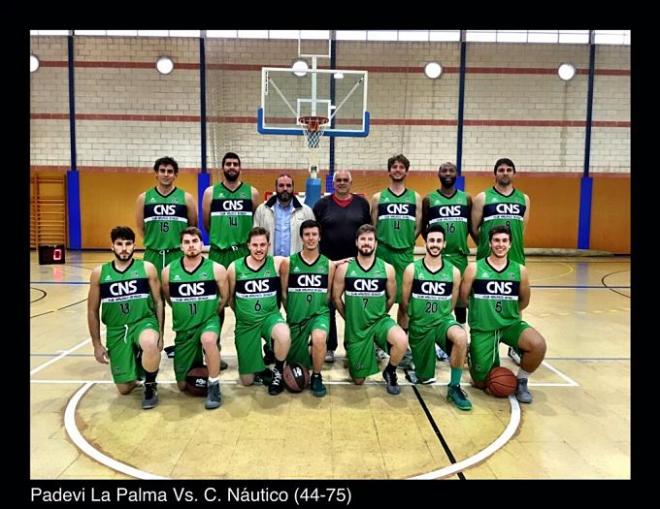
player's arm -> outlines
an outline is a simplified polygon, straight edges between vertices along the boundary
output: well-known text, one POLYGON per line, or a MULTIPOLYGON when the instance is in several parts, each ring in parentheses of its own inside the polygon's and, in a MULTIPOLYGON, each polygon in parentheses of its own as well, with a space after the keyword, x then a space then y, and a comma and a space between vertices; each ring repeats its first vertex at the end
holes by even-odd
POLYGON ((252 200, 252 206, 253 206, 252 210, 255 211, 261 202, 260 198, 259 193, 256 188, 252 186, 251 188, 252 200))
POLYGON ((473 223, 472 215, 473 205, 473 200, 470 194, 466 193, 467 207, 467 217, 468 235, 472 238, 474 242, 478 244, 478 238, 474 234, 472 225, 473 223))
POLYGON ((386 271, 387 275, 386 292, 387 296, 386 309, 389 313, 390 307, 394 304, 396 297, 397 288, 396 283, 395 270, 391 264, 385 263, 386 271))
POLYGON ((288 288, 289 266, 289 258, 283 258, 279 270, 280 278, 281 300, 282 304, 286 310, 286 308, 288 293, 288 288))
POLYGON ((220 299, 218 307, 218 314, 222 311, 227 304, 229 297, 229 289, 227 271, 221 264, 214 262, 213 264, 214 278, 216 282, 220 295, 220 299))
POLYGON ((331 296, 336 270, 337 265, 333 262, 332 261, 328 261, 329 266, 328 269, 328 285, 327 300, 329 301, 331 298, 331 296))
POLYGON ((191 194, 187 192, 185 194, 185 200, 187 208, 187 212, 188 226, 198 226, 198 215, 197 206, 191 194))
POLYGON ((99 310, 101 302, 100 295, 100 281, 101 267, 97 267, 92 273, 90 277, 90 286, 88 295, 87 310, 88 327, 94 350, 94 355, 97 362, 104 364, 109 364, 109 359, 106 348, 101 344, 99 310))
POLYGON ((144 263, 146 274, 147 272, 151 294, 154 304, 160 332, 158 343, 159 350, 162 350, 163 346, 164 326, 164 303, 161 296, 161 285, 156 268, 152 263, 144 261, 144 263))
POLYGON ((228 292, 228 305, 231 309, 235 311, 235 300, 234 295, 236 283, 235 263, 231 262, 227 270, 228 292))
POLYGON ((170 297, 169 280, 169 275, 170 269, 169 265, 162 270, 161 275, 161 285, 165 300, 172 307, 171 295, 170 297))
POLYGON ((144 225, 144 205, 146 193, 142 192, 138 197, 136 203, 136 225, 139 235, 144 239, 145 232, 144 225))
POLYGON ((378 204, 380 197, 381 193, 377 192, 372 196, 370 206, 371 222, 375 227, 378 222, 378 204))
POLYGON ((521 311, 525 309, 529 304, 531 296, 531 292, 530 287, 528 273, 526 267, 521 265, 520 268, 520 276, 519 303, 519 310, 521 311))
POLYGON ((415 239, 418 237, 422 230, 423 225, 422 218, 423 213, 422 208, 422 199, 420 194, 415 191, 416 205, 416 222, 415 235, 415 239))
POLYGON ((458 301, 459 295, 460 290, 461 278, 460 270, 453 266, 452 276, 453 274, 453 279, 451 307, 452 311, 454 310, 456 305, 458 301))
POLYGON ((529 220, 530 214, 530 208, 531 202, 529 196, 525 194, 524 196, 526 207, 525 212, 523 218, 523 234, 524 232, 527 224, 529 220))
POLYGON ((340 315, 345 319, 345 312, 344 304, 342 297, 345 287, 345 276, 348 265, 344 264, 337 267, 333 280, 332 293, 332 298, 336 308, 340 315))
POLYGON ((428 226, 430 220, 429 215, 430 201, 427 195, 422 201, 422 211, 421 228, 420 232, 425 232, 428 226))
POLYGON ((213 186, 209 186, 204 192, 203 197, 202 209, 203 217, 203 224, 206 231, 210 233, 210 223, 211 207, 213 192, 213 186))
POLYGON ((476 273, 476 262, 470 262, 464 272, 462 281, 460 285, 460 289, 459 296, 460 300, 466 308, 468 306, 469 298, 472 288, 476 273))
POLYGON ((402 281, 402 293, 400 306, 404 315, 408 314, 408 309, 410 301, 412 291, 412 287, 414 276, 414 264, 410 262, 404 271, 402 281))
POLYGON ((478 240, 482 221, 483 217, 483 211, 485 199, 485 192, 481 192, 474 198, 472 206, 471 217, 471 232, 473 240, 478 244, 478 240))

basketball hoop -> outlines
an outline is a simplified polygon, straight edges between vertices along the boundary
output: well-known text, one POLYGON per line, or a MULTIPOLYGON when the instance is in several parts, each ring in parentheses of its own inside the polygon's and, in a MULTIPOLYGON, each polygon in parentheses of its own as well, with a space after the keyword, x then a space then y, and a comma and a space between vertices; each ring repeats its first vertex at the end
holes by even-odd
POLYGON ((307 142, 309 148, 317 148, 319 144, 319 141, 327 125, 329 120, 327 117, 319 116, 301 116, 298 120, 302 126, 307 142))

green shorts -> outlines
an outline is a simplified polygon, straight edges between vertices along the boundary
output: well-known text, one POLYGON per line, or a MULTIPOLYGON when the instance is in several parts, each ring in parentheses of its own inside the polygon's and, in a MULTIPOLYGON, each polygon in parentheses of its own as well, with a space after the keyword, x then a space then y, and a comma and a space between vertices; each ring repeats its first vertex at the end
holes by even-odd
POLYGON ((291 335, 291 345, 287 357, 287 363, 297 362, 309 368, 312 368, 312 360, 309 349, 312 331, 316 329, 324 331, 327 335, 329 332, 329 314, 327 311, 323 314, 314 316, 303 322, 296 324, 289 324, 291 335))
POLYGON ((280 323, 286 324, 286 322, 278 310, 268 315, 258 322, 248 324, 236 323, 235 332, 235 342, 238 360, 239 374, 243 375, 263 371, 266 367, 263 361, 261 342, 261 337, 265 340, 267 344, 271 345, 272 341, 272 331, 275 326, 280 323))
POLYGON ((347 355, 349 371, 350 375, 354 378, 364 378, 378 372, 379 367, 376 359, 374 341, 382 350, 389 351, 387 336, 391 328, 398 325, 389 315, 385 315, 365 330, 353 331, 347 325, 345 336, 345 344, 347 355))
POLYGON ((480 382, 485 380, 488 374, 492 368, 500 365, 499 352, 498 346, 501 341, 514 348, 518 348, 520 337, 524 330, 532 326, 524 321, 518 321, 502 329, 491 331, 485 331, 471 330, 470 335, 471 339, 470 344, 470 372, 473 380, 480 382))
POLYGON ((454 266, 459 269, 461 276, 462 277, 468 263, 467 255, 455 254, 443 254, 442 256, 443 260, 450 262, 454 266))
POLYGON ((436 363, 436 354, 434 346, 436 343, 450 356, 453 343, 447 339, 447 333, 450 327, 455 326, 463 327, 451 317, 432 327, 416 328, 412 322, 409 326, 409 343, 412 353, 415 368, 415 372, 420 379, 427 379, 435 377, 436 363))
POLYGON ((156 317, 149 317, 129 325, 122 327, 107 328, 106 339, 106 347, 110 364, 112 376, 115 383, 127 383, 137 380, 138 376, 142 369, 137 363, 136 356, 141 349, 139 342, 140 336, 143 331, 148 329, 153 330, 158 334, 159 330, 158 322, 156 317))
POLYGON ((174 368, 176 381, 184 381, 189 370, 194 366, 199 366, 203 365, 203 350, 201 342, 201 337, 204 332, 215 332, 219 338, 221 327, 219 316, 215 315, 198 327, 192 329, 177 331, 175 339, 175 345, 174 368))
POLYGON ((211 246, 208 258, 218 263, 227 269, 232 262, 238 259, 243 258, 249 254, 249 250, 245 244, 241 245, 237 245, 232 248, 226 249, 220 249, 214 246, 211 246))
POLYGON ((162 250, 145 249, 143 260, 151 262, 156 267, 159 279, 164 266, 165 267, 173 261, 177 260, 183 256, 182 250, 178 247, 177 248, 162 250))
POLYGON ((382 259, 393 266, 395 274, 397 290, 396 295, 396 302, 401 303, 402 285, 403 273, 407 266, 414 261, 413 248, 409 248, 400 250, 395 250, 383 244, 378 243, 376 254, 377 257, 382 259))

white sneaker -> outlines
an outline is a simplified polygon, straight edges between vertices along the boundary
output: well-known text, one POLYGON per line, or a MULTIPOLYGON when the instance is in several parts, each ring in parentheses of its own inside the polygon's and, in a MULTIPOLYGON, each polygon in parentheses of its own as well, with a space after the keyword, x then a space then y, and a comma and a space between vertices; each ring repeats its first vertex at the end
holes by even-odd
POLYGON ((331 350, 328 350, 325 355, 324 360, 325 362, 330 363, 334 363, 335 359, 335 352, 331 350))
POLYGON ((439 361, 446 361, 449 357, 436 343, 435 348, 436 352, 436 356, 439 361))
POLYGON ((520 366, 521 360, 521 358, 519 354, 511 347, 509 347, 508 352, 508 357, 510 357, 516 365, 520 366))
POLYGON ((379 347, 376 347, 376 356, 378 361, 386 360, 388 358, 388 354, 383 350, 379 347))

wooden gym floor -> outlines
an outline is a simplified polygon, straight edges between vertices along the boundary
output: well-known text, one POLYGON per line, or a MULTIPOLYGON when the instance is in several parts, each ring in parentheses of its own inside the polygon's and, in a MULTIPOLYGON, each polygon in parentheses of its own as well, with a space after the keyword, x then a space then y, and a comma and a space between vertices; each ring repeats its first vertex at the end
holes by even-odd
MULTIPOLYGON (((469 479, 630 478, 630 261, 628 257, 596 258, 528 258, 533 298, 523 317, 542 333, 548 342, 547 359, 529 381, 535 402, 519 406, 514 399, 495 399, 469 386, 469 376, 464 372, 463 384, 473 403, 472 412, 460 412, 445 400, 449 371, 448 362, 437 362, 437 384, 430 386, 411 386, 399 372, 402 393, 395 397, 387 394, 380 375, 374 375, 362 388, 350 384, 341 345, 336 362, 323 367, 328 396, 316 399, 310 392, 269 396, 264 386, 242 387, 237 384, 232 311, 228 309, 222 335, 223 357, 230 365, 221 375, 223 406, 214 411, 205 411, 202 399, 179 393, 174 384, 172 361, 163 354, 159 376, 160 405, 148 411, 140 410, 141 387, 128 396, 120 396, 112 384, 108 367, 95 362, 86 324, 86 300, 90 270, 113 257, 109 252, 67 253, 67 265, 38 266, 35 253, 31 253, 30 409, 30 466, 32 479, 121 479, 125 478, 224 479, 340 479, 464 478, 469 479)), ((168 308, 165 345, 172 344, 171 316, 168 308)), ((516 370, 501 346, 502 364, 516 370)), ((340 345, 344 323, 339 319, 340 345)))

